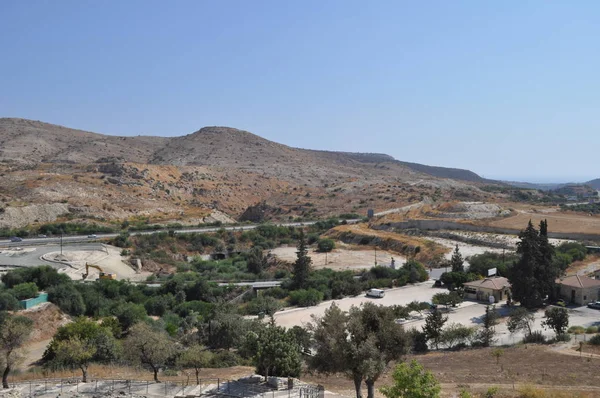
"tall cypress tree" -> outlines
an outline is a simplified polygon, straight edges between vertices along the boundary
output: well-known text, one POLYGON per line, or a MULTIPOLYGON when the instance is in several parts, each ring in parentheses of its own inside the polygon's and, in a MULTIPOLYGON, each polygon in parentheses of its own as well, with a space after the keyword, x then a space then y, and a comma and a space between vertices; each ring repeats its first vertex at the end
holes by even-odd
POLYGON ((297 246, 297 258, 294 264, 293 269, 293 284, 296 289, 302 289, 306 287, 308 280, 310 272, 311 266, 311 259, 308 255, 308 252, 306 238, 303 230, 300 230, 297 246))
POLYGON ((452 272, 464 272, 464 261, 462 256, 459 250, 458 243, 455 248, 455 250, 452 256, 450 261, 452 272))
POLYGON ((509 279, 514 299, 527 308, 532 308, 538 306, 546 296, 552 296, 554 291, 555 281, 560 275, 560 269, 553 265, 554 248, 548 241, 547 221, 540 222, 540 231, 537 231, 530 220, 527 228, 519 234, 520 241, 517 245, 517 253, 521 256, 518 262, 514 263, 509 275, 509 279))
POLYGON ((553 259, 555 254, 555 250, 553 245, 549 243, 548 234, 548 225, 547 220, 540 221, 540 232, 539 234, 540 250, 539 270, 538 270, 540 286, 540 294, 544 297, 549 296, 550 298, 554 298, 555 292, 555 280, 560 277, 561 271, 559 267, 553 264, 553 259))
POLYGON ((531 221, 529 221, 527 228, 519 234, 520 242, 517 243, 517 253, 521 256, 518 262, 513 265, 509 277, 512 293, 515 300, 520 302, 524 306, 528 308, 534 307, 537 301, 541 300, 539 284, 536 273, 540 256, 539 234, 533 225, 531 221))

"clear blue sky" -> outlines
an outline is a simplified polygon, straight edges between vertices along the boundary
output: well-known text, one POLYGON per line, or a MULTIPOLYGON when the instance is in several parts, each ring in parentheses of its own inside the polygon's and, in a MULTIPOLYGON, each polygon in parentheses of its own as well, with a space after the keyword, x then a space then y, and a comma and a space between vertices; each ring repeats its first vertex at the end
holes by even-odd
POLYGON ((29 118, 102 133, 120 135, 185 135, 207 125, 224 125, 248 130, 268 139, 300 148, 387 153, 398 159, 434 165, 468 168, 486 177, 544 181, 582 180, 600 177, 598 162, 600 141, 600 1, 372 1, 180 1, 1 0, 0 5, 0 116, 29 118))

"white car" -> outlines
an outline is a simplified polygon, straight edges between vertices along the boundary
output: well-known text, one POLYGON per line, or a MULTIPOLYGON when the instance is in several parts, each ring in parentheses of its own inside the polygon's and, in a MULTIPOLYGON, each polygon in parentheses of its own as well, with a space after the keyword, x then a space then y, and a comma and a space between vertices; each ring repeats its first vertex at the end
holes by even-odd
POLYGON ((91 234, 87 236, 88 238, 93 239, 97 238, 97 235, 95 234, 91 234))

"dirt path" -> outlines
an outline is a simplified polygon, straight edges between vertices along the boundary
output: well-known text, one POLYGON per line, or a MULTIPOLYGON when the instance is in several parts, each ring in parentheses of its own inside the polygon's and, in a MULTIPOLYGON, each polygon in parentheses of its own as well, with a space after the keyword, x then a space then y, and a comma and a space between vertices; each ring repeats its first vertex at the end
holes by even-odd
POLYGON ((25 368, 35 366, 35 363, 41 359, 47 347, 53 339, 47 339, 32 343, 27 345, 27 353, 23 362, 22 367, 25 368))

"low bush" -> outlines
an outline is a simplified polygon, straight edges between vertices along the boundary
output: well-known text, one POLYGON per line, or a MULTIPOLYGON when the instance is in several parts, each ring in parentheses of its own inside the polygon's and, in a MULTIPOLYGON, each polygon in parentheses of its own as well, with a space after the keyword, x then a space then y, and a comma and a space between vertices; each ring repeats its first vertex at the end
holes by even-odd
POLYGON ((542 344, 546 343, 546 339, 544 335, 543 335, 541 331, 535 331, 530 334, 531 335, 526 335, 524 339, 523 338, 523 343, 532 344, 542 344))
POLYGON ((577 334, 583 334, 587 331, 586 330, 583 326, 571 326, 570 328, 569 326, 568 333, 579 335, 577 334))
POLYGON ((519 393, 518 398, 544 398, 547 396, 544 390, 528 385, 526 385, 519 388, 519 393))
POLYGON ((224 351, 220 351, 213 356, 210 362, 209 367, 214 368, 226 368, 236 366, 241 363, 241 358, 236 353, 226 350, 222 350, 224 351))
POLYGON ((595 345, 600 345, 600 335, 596 335, 592 337, 591 337, 589 341, 590 344, 595 345))
POLYGON ((586 333, 591 334, 598 333, 599 329, 598 326, 589 326, 591 327, 587 327, 585 331, 586 333))
POLYGON ((555 337, 554 341, 557 342, 567 342, 571 340, 571 335, 567 333, 562 333, 564 334, 559 334, 555 337))
POLYGON ((291 305, 297 305, 303 307, 313 306, 319 304, 323 299, 323 293, 315 289, 310 289, 306 290, 303 289, 290 292, 289 300, 291 305))
POLYGON ((331 252, 335 247, 335 241, 329 238, 322 238, 324 239, 319 239, 317 243, 318 251, 321 252, 331 252))

